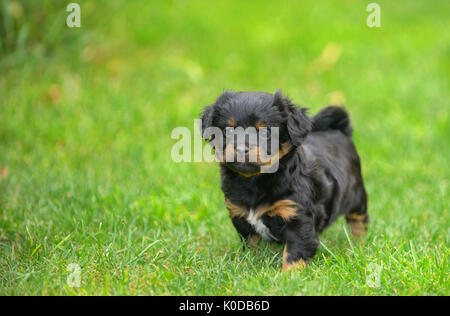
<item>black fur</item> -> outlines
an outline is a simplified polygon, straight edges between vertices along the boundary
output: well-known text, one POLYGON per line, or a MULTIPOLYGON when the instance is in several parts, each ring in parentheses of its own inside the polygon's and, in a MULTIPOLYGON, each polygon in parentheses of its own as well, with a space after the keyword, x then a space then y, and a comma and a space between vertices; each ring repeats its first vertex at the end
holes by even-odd
POLYGON ((278 170, 274 173, 255 173, 259 166, 242 163, 238 165, 221 162, 221 175, 222 189, 226 199, 235 206, 246 211, 240 216, 232 216, 232 221, 239 234, 246 240, 258 233, 246 216, 251 211, 256 210, 262 205, 276 205, 277 201, 284 200, 294 201, 297 205, 294 215, 286 219, 270 213, 264 213, 260 219, 271 232, 270 241, 286 242, 287 263, 294 263, 301 259, 306 261, 313 257, 319 244, 318 235, 340 215, 350 216, 355 214, 364 217, 364 223, 368 222, 367 211, 367 200, 360 168, 360 161, 351 138, 352 130, 347 112, 341 107, 328 106, 310 119, 307 115, 305 109, 299 108, 278 91, 274 94, 259 92, 232 92, 228 91, 219 97, 214 104, 205 108, 202 116, 204 128, 212 126, 224 129, 229 125, 230 117, 239 126, 246 128, 262 121, 269 127, 280 127, 280 144, 290 144, 292 149, 280 159, 278 170))
POLYGON ((343 107, 333 106, 329 106, 321 111, 313 117, 313 131, 320 131, 333 130, 333 129, 342 131, 346 136, 351 137, 352 135, 352 128, 350 122, 349 116, 343 107))

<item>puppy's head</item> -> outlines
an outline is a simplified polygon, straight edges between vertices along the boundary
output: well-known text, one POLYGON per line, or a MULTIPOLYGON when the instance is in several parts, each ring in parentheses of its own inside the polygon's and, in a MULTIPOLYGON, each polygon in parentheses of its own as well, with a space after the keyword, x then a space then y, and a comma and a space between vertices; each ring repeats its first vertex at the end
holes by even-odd
POLYGON ((205 139, 212 142, 217 156, 222 163, 232 170, 244 176, 248 177, 260 174, 263 169, 272 165, 293 149, 300 146, 312 127, 312 123, 305 113, 307 109, 301 109, 296 106, 279 91, 274 94, 259 92, 236 92, 227 91, 218 97, 215 103, 205 107, 202 116, 202 134, 205 139), (215 133, 209 133, 208 130, 215 129, 215 133))

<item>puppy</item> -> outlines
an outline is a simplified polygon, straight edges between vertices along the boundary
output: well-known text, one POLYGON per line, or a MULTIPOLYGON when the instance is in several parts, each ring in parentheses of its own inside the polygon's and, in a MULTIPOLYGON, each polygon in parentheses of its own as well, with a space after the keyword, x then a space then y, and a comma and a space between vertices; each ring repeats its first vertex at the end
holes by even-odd
POLYGON ((358 236, 366 231, 369 218, 367 211, 367 197, 361 173, 360 160, 351 137, 352 131, 348 114, 343 107, 329 106, 312 117, 308 117, 304 108, 300 108, 294 104, 279 91, 274 94, 259 92, 235 92, 227 91, 218 97, 214 104, 206 106, 202 114, 202 136, 215 146, 215 151, 220 161, 221 175, 221 185, 225 198, 225 204, 235 228, 243 240, 250 243, 260 238, 272 242, 285 243, 283 258, 283 272, 293 267, 302 268, 315 255, 319 242, 318 235, 340 215, 344 215, 354 235, 358 236), (244 136, 237 142, 235 132, 239 128, 245 129, 244 136), (251 142, 247 129, 256 130, 256 141, 251 142), (220 129, 221 133, 212 135, 206 132, 210 128, 220 129), (276 140, 267 141, 270 133, 275 130, 276 140), (266 159, 262 159, 262 151, 267 152, 266 159), (271 147, 276 142, 275 150, 271 147))

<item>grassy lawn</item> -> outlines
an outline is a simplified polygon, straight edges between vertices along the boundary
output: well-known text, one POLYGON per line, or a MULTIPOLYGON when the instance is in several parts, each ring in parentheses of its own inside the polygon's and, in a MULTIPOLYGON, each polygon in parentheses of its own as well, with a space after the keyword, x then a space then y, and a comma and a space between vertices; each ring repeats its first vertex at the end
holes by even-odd
POLYGON ((450 295, 449 264, 449 145, 450 7, 449 1, 381 1, 381 28, 368 28, 366 6, 370 1, 214 1, 81 1, 82 28, 65 28, 65 4, 45 12, 47 1, 32 10, 31 16, 45 16, 30 22, 29 40, 0 54, 0 295, 99 295, 142 294, 157 295, 450 295), (345 103, 352 116, 355 142, 362 160, 372 222, 366 239, 361 244, 349 237, 342 218, 321 236, 321 245, 312 263, 303 271, 281 274, 282 245, 262 243, 245 252, 229 219, 220 189, 218 165, 211 163, 176 163, 171 160, 171 130, 179 125, 194 129, 194 118, 225 89, 275 91, 278 87, 313 114, 328 103, 345 103), (81 267, 81 287, 70 287, 67 282, 71 262, 81 267))

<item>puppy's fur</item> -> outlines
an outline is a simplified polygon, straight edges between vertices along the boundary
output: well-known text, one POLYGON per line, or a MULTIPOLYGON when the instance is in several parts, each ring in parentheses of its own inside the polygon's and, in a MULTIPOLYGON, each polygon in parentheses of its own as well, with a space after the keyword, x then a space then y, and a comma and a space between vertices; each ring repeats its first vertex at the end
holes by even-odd
MULTIPOLYGON (((341 107, 329 106, 311 118, 307 116, 306 109, 298 107, 278 91, 274 94, 259 92, 234 92, 228 91, 219 96, 215 103, 205 108, 202 115, 203 132, 206 127, 217 127, 225 131, 226 127, 279 127, 279 169, 274 173, 261 173, 261 163, 231 162, 221 161, 221 182, 227 208, 230 214, 232 222, 242 238, 248 242, 253 242, 261 236, 264 240, 285 243, 283 259, 283 271, 292 267, 303 267, 314 255, 319 244, 318 235, 340 215, 344 215, 354 235, 358 236, 366 230, 369 218, 367 212, 367 198, 361 174, 360 160, 351 138, 352 130, 347 112, 341 107)), ((225 149, 216 147, 216 152, 225 149)))

